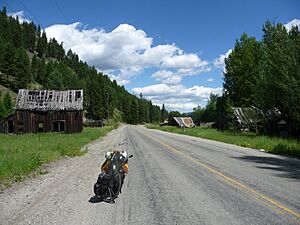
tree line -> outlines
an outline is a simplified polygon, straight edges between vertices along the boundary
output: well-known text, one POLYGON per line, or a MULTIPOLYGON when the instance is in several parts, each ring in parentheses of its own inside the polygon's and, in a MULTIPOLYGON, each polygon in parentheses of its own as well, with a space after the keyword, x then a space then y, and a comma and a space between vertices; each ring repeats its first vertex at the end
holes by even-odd
MULTIPOLYGON (((161 119, 161 109, 157 106, 153 105, 151 101, 144 98, 142 94, 138 97, 127 92, 123 86, 119 86, 115 81, 111 81, 107 75, 97 71, 95 67, 91 66, 79 59, 78 55, 70 50, 66 52, 63 47, 63 43, 58 43, 56 39, 54 38, 48 40, 45 32, 41 30, 40 26, 36 26, 33 22, 26 22, 20 23, 18 19, 7 15, 5 6, 0 13, 0 84, 16 92, 20 89, 53 89, 57 90, 80 89, 84 89, 84 108, 86 117, 94 120, 115 118, 134 124, 146 122, 159 122, 161 119)), ((7 116, 7 112, 3 116, 7 116)))
POLYGON ((279 114, 261 120, 262 132, 269 134, 274 134, 278 133, 277 122, 283 119, 287 124, 287 128, 290 135, 300 137, 300 35, 297 25, 288 30, 281 23, 275 24, 268 21, 263 26, 263 35, 261 40, 258 40, 254 37, 248 36, 245 32, 236 42, 234 48, 229 57, 225 59, 224 81, 223 86, 223 92, 221 96, 211 95, 206 108, 198 108, 194 110, 193 117, 203 121, 215 121, 218 128, 222 130, 230 128, 234 120, 232 113, 231 107, 254 107, 258 109, 265 115, 270 115, 273 110, 279 110, 279 114))

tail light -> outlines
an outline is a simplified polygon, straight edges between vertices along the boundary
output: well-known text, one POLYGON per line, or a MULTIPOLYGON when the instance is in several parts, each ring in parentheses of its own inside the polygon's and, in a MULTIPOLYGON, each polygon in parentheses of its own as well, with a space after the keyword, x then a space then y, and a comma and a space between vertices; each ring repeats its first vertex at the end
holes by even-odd
POLYGON ((128 168, 128 163, 126 163, 122 165, 122 168, 125 173, 128 173, 129 167, 128 168))

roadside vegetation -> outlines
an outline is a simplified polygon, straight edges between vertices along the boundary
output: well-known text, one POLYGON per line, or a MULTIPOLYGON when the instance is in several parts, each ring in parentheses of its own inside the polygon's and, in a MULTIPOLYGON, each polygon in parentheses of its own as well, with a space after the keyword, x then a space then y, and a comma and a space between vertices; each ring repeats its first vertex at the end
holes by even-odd
POLYGON ((70 134, 48 133, 13 135, 8 135, 0 134, 0 189, 7 187, 13 181, 20 181, 27 177, 33 171, 37 171, 33 174, 47 173, 41 169, 41 165, 59 159, 60 157, 67 156, 71 157, 83 155, 86 151, 80 149, 85 145, 98 138, 105 135, 110 131, 118 127, 118 123, 113 123, 108 126, 100 128, 84 128, 83 133, 70 134))
POLYGON ((226 131, 222 132, 212 128, 203 128, 199 127, 187 129, 184 130, 181 128, 170 126, 162 126, 149 124, 145 127, 152 129, 156 129, 168 132, 192 136, 199 137, 207 139, 219 141, 231 144, 234 144, 245 147, 265 150, 266 152, 270 152, 276 154, 294 156, 300 158, 300 143, 293 139, 282 139, 282 138, 257 135, 254 133, 241 133, 243 132, 234 133, 230 131, 226 131))

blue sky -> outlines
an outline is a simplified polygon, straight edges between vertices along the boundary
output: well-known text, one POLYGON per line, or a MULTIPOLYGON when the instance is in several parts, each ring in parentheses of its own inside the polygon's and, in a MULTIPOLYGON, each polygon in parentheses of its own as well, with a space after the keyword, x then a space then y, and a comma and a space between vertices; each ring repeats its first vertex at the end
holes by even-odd
POLYGON ((210 93, 221 93, 224 66, 223 61, 233 47, 236 40, 244 32, 259 39, 262 35, 261 27, 267 19, 273 22, 300 24, 300 1, 296 0, 248 1, 239 1, 161 0, 146 1, 138 0, 87 0, 83 1, 69 0, 13 0, 0 1, 1 7, 5 4, 12 15, 18 14, 20 18, 32 20, 46 30, 48 36, 63 42, 66 49, 70 48, 78 54, 80 58, 95 66, 99 71, 103 71, 122 85, 130 92, 136 94, 142 92, 145 97, 151 99, 156 104, 160 105, 164 102, 168 110, 190 111, 197 105, 204 105, 210 93))

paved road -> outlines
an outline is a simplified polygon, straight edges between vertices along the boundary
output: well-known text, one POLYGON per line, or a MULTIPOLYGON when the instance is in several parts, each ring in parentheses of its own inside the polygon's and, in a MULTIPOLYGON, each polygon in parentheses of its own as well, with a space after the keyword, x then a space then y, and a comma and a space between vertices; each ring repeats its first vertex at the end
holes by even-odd
POLYGON ((0 194, 0 224, 131 224, 143 225, 166 224, 258 224, 300 224, 300 161, 298 160, 269 154, 255 150, 243 148, 227 144, 153 130, 149 130, 140 126, 124 126, 112 132, 101 141, 96 141, 87 147, 88 153, 82 157, 62 160, 48 166, 49 173, 40 177, 29 180, 22 184, 16 185, 0 194), (129 164, 130 172, 126 178, 122 193, 114 204, 101 203, 90 203, 89 199, 94 195, 92 188, 104 158, 104 152, 111 148, 116 148, 127 151, 134 156, 129 164))

